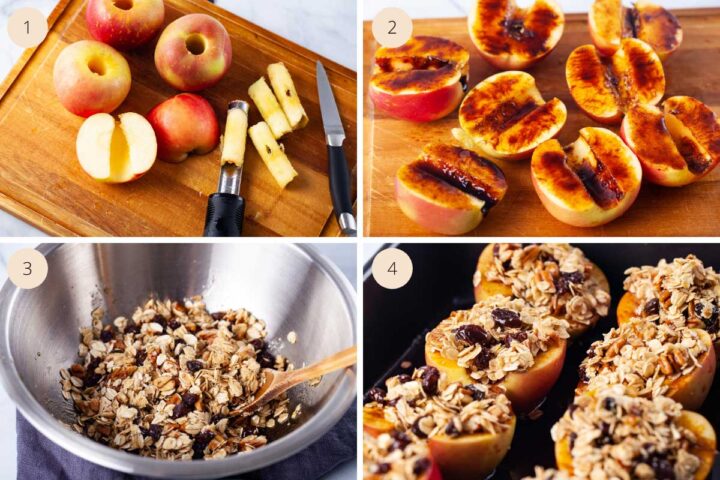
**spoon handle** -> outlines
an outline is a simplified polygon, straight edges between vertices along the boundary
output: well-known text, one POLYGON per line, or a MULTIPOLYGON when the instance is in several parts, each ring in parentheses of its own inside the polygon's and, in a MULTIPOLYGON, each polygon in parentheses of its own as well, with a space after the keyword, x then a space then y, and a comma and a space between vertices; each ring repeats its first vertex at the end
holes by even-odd
POLYGON ((330 356, 314 364, 304 368, 296 370, 292 372, 292 384, 295 385, 340 369, 349 367, 353 365, 357 362, 357 347, 353 346, 330 356))

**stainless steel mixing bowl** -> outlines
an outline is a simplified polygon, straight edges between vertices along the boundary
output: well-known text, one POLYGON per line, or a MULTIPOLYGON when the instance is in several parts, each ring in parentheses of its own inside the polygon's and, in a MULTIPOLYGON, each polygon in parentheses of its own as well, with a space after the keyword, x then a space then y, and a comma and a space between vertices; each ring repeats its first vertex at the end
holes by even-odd
POLYGON ((89 325, 93 307, 104 306, 108 318, 130 314, 149 294, 178 299, 197 294, 203 294, 210 311, 245 307, 267 323, 271 349, 286 356, 297 366, 314 362, 355 343, 355 303, 353 289, 336 268, 310 248, 298 245, 272 244, 80 244, 42 245, 38 249, 47 256, 49 267, 48 277, 39 288, 24 291, 7 282, 0 292, 0 375, 3 385, 22 413, 35 427, 54 442, 78 456, 112 469, 140 475, 176 478, 213 478, 257 469, 279 461, 307 447, 331 428, 355 399, 355 371, 347 371, 329 375, 316 387, 300 386, 290 391, 291 405, 301 400, 304 411, 297 423, 278 433, 278 438, 262 448, 223 459, 203 461, 169 461, 140 457, 99 444, 71 430, 61 422, 71 423, 74 415, 71 404, 62 397, 58 370, 76 361, 80 327, 89 325), (285 339, 289 331, 297 332, 297 342, 291 345, 285 339))

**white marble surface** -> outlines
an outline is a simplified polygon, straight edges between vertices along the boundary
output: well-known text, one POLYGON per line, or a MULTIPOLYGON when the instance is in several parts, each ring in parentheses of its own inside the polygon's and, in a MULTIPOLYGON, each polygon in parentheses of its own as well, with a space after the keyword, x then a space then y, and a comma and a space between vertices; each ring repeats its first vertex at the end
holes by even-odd
MULTIPOLYGON (((440 18, 465 16, 470 10, 474 0, 364 0, 363 19, 372 19, 382 9, 388 7, 398 7, 403 9, 413 18, 440 18)), ((660 0, 656 2, 667 8, 694 8, 718 6, 720 2, 716 0, 660 0)), ((557 0, 565 13, 587 12, 593 0, 557 0)), ((531 0, 517 0, 520 6, 531 4, 531 0)), ((632 3, 628 1, 624 3, 632 3)))
MULTIPOLYGON (((314 0, 303 2, 295 0, 216 0, 216 4, 252 22, 341 64, 355 70, 357 61, 356 40, 357 9, 355 0, 336 0, 324 1, 314 0)), ((12 12, 19 8, 26 7, 38 8, 48 16, 56 4, 57 0, 0 0, 0 79, 4 78, 23 51, 10 41, 7 32, 7 19, 12 12)), ((40 231, 0 210, 0 236, 38 236, 43 235, 40 231)))
MULTIPOLYGON (((15 407, 4 389, 0 386, 0 429, 0 469, 0 480, 16 479, 16 450, 15 407)), ((324 244, 313 244, 318 251, 324 255, 340 269, 357 290, 357 277, 356 246, 350 243, 340 244, 324 244)), ((36 244, 0 244, 0 287, 7 279, 6 270, 7 260, 12 253, 22 248, 34 247, 36 244)), ((357 462, 353 461, 340 466, 330 474, 322 480, 352 480, 356 478, 357 462)))

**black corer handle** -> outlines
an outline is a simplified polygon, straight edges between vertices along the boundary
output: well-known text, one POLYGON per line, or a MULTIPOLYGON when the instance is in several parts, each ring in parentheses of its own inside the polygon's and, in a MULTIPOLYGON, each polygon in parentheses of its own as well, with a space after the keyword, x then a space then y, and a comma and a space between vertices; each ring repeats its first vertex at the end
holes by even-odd
MULTIPOLYGON (((332 146, 328 145, 329 167, 329 177, 331 196, 336 217, 340 221, 341 214, 347 214, 353 217, 353 212, 351 196, 350 175, 346 158, 342 146, 332 146)), ((357 233, 353 230, 343 232, 349 235, 354 235, 357 233)))
POLYGON ((242 235, 245 205, 244 199, 236 195, 225 193, 214 193, 209 197, 206 215, 206 219, 204 233, 204 237, 238 237, 242 235))

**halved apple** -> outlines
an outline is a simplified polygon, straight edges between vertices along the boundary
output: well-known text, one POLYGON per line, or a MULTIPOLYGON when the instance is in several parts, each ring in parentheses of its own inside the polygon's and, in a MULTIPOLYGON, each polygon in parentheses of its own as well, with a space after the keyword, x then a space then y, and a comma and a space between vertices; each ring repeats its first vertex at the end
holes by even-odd
POLYGON ((620 122, 624 114, 634 104, 655 105, 660 101, 665 91, 665 78, 662 64, 658 56, 649 45, 639 39, 623 39, 618 50, 608 59, 603 58, 597 48, 592 45, 586 45, 576 48, 569 56, 566 65, 566 80, 572 96, 579 108, 591 118, 603 124, 616 124, 620 122))
MULTIPOLYGON (((488 280, 486 274, 495 264, 495 256, 494 249, 497 244, 490 243, 482 251, 477 264, 475 278, 481 279, 474 286, 474 294, 476 303, 499 294, 505 296, 513 297, 512 287, 496 280, 488 280)), ((610 291, 609 284, 604 272, 595 264, 591 262, 592 266, 590 273, 591 278, 597 283, 600 288, 608 292, 610 291)), ((569 322, 569 327, 567 330, 571 337, 576 338, 589 329, 599 320, 599 315, 590 325, 586 325, 575 322, 569 322)))
POLYGON ((619 217, 629 209, 639 193, 642 177, 642 168, 636 156, 618 136, 609 130, 602 128, 588 127, 580 130, 580 138, 565 148, 556 140, 547 141, 535 150, 531 164, 531 175, 534 187, 546 209, 558 220, 577 227, 590 227, 602 225, 619 217))
MULTIPOLYGON (((534 365, 527 370, 522 372, 516 371, 510 372, 498 384, 506 389, 506 395, 510 400, 514 411, 525 413, 532 411, 544 398, 558 379, 563 367, 567 347, 567 343, 563 338, 550 346, 547 351, 539 353, 535 358, 534 365)), ((427 365, 433 366, 446 375, 447 382, 460 382, 464 384, 476 383, 466 368, 459 365, 456 360, 444 357, 440 352, 434 350, 430 345, 439 343, 442 333, 436 328, 427 335, 425 346, 425 357, 427 365)))
POLYGON ((405 165, 398 170, 396 177, 396 196, 398 204, 403 213, 415 222, 433 232, 449 235, 457 235, 465 233, 477 227, 489 210, 503 198, 507 189, 507 184, 503 172, 497 165, 473 152, 455 146, 433 143, 425 146, 418 160, 405 165))
POLYGON ((376 437, 384 433, 389 433, 394 429, 394 425, 389 421, 385 419, 382 408, 372 405, 365 405, 363 408, 363 414, 362 418, 363 424, 363 431, 371 436, 376 437))
MULTIPOLYGON (((700 465, 694 476, 694 480, 702 480, 706 479, 712 469, 713 464, 716 451, 716 436, 713 427, 707 419, 698 413, 684 410, 676 420, 677 424, 687 429, 693 433, 696 439, 696 443, 689 448, 689 452, 698 457, 700 461, 700 465)), ((564 437, 555 442, 555 456, 558 469, 566 472, 571 475, 574 473, 573 460, 568 437, 564 437)))
POLYGON ((621 0, 595 0, 590 10, 588 18, 590 33, 594 44, 603 55, 613 55, 620 47, 622 38, 637 38, 649 44, 663 61, 680 46, 683 38, 683 32, 677 19, 672 13, 660 6, 645 0, 640 0, 634 3, 632 7, 624 7, 621 0))
POLYGON ((377 111, 392 117, 417 122, 427 122, 443 118, 453 111, 461 101, 467 86, 469 71, 469 54, 466 49, 454 42, 443 38, 427 36, 412 37, 404 46, 396 48, 381 48, 376 51, 373 72, 369 82, 368 93, 377 111))
POLYGON ((559 5, 553 0, 536 0, 526 8, 519 8, 514 0, 477 0, 468 17, 468 25, 471 39, 483 57, 492 65, 501 70, 523 70, 542 60, 555 48, 563 34, 564 26, 564 15, 559 5))
POLYGON ((662 111, 659 107, 644 105, 634 105, 628 112, 622 123, 620 135, 635 153, 642 164, 645 177, 651 182, 666 186, 682 186, 696 181, 708 174, 720 163, 720 124, 714 112, 704 104, 693 97, 675 96, 664 101, 662 111))
POLYGON ((141 178, 153 165, 157 155, 157 143, 155 134, 151 125, 143 116, 136 113, 128 112, 120 115, 117 122, 110 114, 102 113, 92 115, 84 121, 78 133, 76 144, 76 151, 81 167, 95 180, 110 183, 123 183, 141 178))
POLYGON ((538 145, 556 136, 564 125, 567 118, 566 106, 556 97, 545 103, 532 76, 524 72, 512 71, 495 74, 487 78, 472 89, 464 99, 459 112, 459 119, 462 130, 456 130, 452 133, 467 146, 472 145, 491 157, 507 160, 526 159, 538 145))

